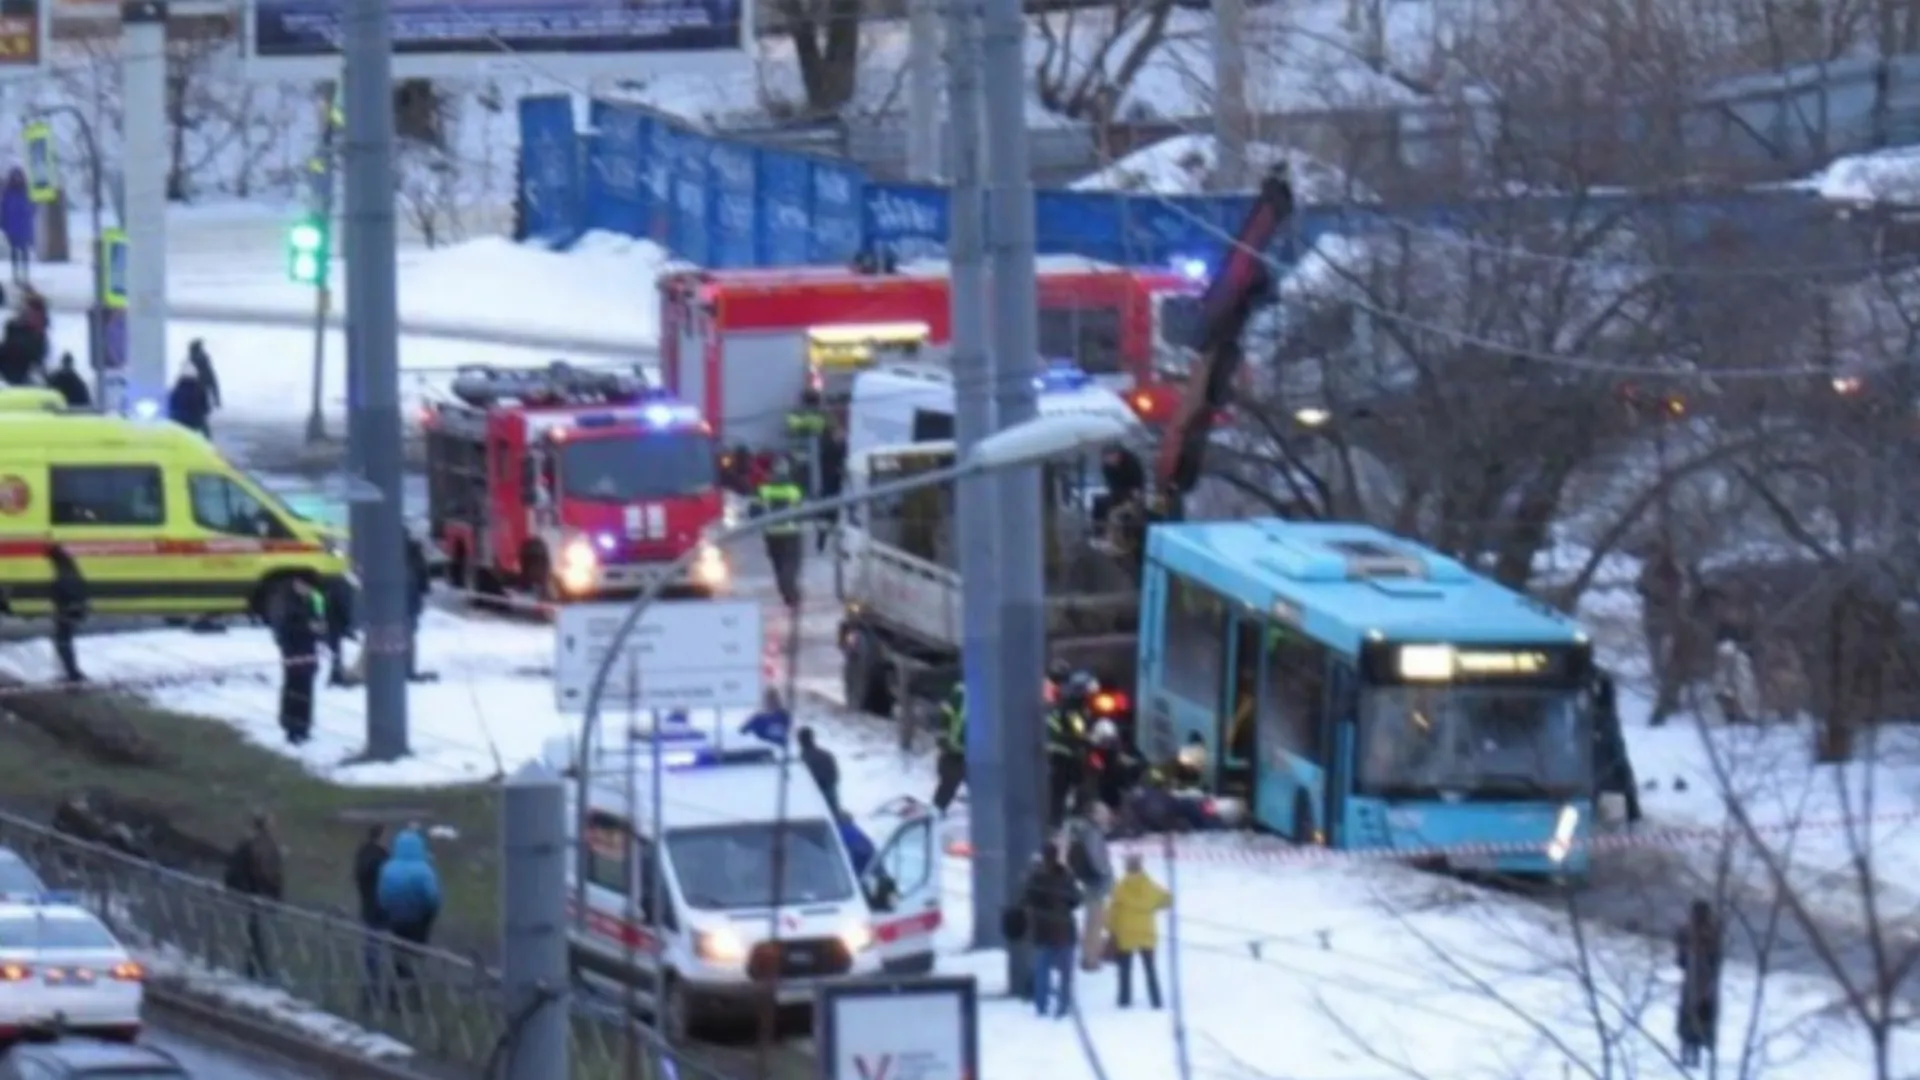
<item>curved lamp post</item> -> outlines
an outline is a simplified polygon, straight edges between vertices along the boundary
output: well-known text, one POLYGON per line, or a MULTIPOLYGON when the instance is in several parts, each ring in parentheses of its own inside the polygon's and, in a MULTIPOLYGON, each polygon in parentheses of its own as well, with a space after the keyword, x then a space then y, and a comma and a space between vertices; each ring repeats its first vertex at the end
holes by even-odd
MULTIPOLYGON (((808 521, 873 502, 998 471, 1030 465, 1123 440, 1136 431, 1138 426, 1110 415, 1089 413, 1042 417, 1005 429, 979 441, 967 455, 948 467, 887 484, 873 486, 747 519, 713 537, 714 546, 723 546, 785 524, 808 521)), ((590 686, 575 758, 576 782, 583 792, 577 802, 575 842, 585 839, 590 801, 584 793, 592 778, 602 696, 630 637, 646 612, 668 586, 686 576, 701 554, 698 546, 679 557, 637 596, 617 628, 590 686)), ((576 889, 576 921, 585 919, 584 878, 576 889)))

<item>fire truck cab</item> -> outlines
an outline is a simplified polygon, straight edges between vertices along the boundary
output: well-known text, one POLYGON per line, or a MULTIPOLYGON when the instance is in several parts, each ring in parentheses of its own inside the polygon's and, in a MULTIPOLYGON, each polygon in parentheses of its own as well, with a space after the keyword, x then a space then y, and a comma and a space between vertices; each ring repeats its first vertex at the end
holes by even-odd
MULTIPOLYGON (((949 269, 944 261, 922 261, 878 271, 848 268, 796 268, 765 270, 688 270, 660 277, 662 379, 667 387, 703 411, 723 445, 759 449, 781 445, 784 416, 810 386, 830 401, 849 392, 857 374, 892 360, 947 364, 951 332, 949 269)), ((1071 362, 1103 386, 1121 393, 1142 419, 1152 424, 1170 418, 1186 376, 1186 340, 1201 282, 1183 269, 1154 270, 1123 267, 1069 255, 1039 259, 1039 352, 1071 362)))
POLYGON ((688 580, 670 585, 668 595, 712 595, 725 587, 730 574, 723 554, 708 538, 723 521, 724 504, 716 473, 716 449, 709 426, 694 408, 626 373, 582 370, 558 363, 544 370, 522 371, 475 367, 462 369, 451 384, 452 400, 429 404, 423 421, 427 450, 430 530, 447 557, 448 576, 453 586, 488 595, 522 591, 544 602, 637 593, 692 549, 701 553, 688 580))

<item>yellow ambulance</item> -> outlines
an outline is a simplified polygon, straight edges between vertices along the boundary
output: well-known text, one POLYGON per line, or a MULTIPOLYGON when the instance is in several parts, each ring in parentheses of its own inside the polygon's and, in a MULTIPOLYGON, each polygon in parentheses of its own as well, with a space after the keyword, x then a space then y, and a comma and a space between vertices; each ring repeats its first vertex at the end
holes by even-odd
POLYGON ((46 614, 52 570, 45 556, 50 544, 60 544, 74 556, 87 583, 91 609, 103 613, 178 615, 261 613, 271 592, 297 576, 321 583, 346 575, 349 565, 340 535, 302 517, 228 461, 204 438, 170 422, 133 420, 95 414, 0 410, 0 586, 16 614, 46 614))

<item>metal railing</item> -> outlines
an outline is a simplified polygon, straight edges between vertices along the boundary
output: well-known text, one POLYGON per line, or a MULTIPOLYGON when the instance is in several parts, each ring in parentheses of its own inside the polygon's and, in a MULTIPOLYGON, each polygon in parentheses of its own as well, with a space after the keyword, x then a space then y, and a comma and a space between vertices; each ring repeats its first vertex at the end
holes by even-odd
MULTIPOLYGON (((83 842, 21 818, 0 813, 0 847, 12 849, 32 865, 52 889, 65 892, 103 919, 127 946, 155 964, 157 978, 211 976, 279 989, 300 1005, 335 1016, 410 1047, 420 1057, 485 1079, 502 1075, 506 1048, 516 1033, 498 973, 468 957, 400 941, 349 920, 244 896, 213 883, 107 847, 83 842)), ((573 1009, 572 1077, 576 1080, 649 1080, 662 1074, 706 1080, 731 1080, 703 1063, 672 1054, 655 1034, 632 1021, 623 1009, 578 1000, 573 1009), (659 1061, 673 1056, 673 1070, 661 1070, 659 1061)), ((245 1011, 246 1004, 229 998, 217 1004, 245 1011)))

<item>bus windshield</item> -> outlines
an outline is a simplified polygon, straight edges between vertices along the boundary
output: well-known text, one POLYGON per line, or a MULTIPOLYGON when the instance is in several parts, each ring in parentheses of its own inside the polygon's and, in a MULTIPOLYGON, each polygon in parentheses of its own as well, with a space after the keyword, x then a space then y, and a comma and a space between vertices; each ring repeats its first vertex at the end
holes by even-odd
POLYGON ((668 854, 687 904, 698 910, 739 910, 803 904, 822 904, 846 901, 855 894, 855 886, 835 829, 825 821, 805 821, 752 823, 682 829, 668 835, 668 854), (784 836, 781 879, 777 888, 774 876, 776 832, 784 836))
POLYGON ((619 504, 697 494, 710 490, 716 482, 715 450, 709 435, 688 431, 650 433, 576 439, 563 445, 559 467, 562 498, 588 502, 619 504))
POLYGON ((1359 780, 1363 794, 1403 798, 1461 797, 1484 800, 1558 800, 1580 796, 1591 790, 1591 725, 1578 690, 1447 685, 1370 686, 1363 694, 1359 780))

